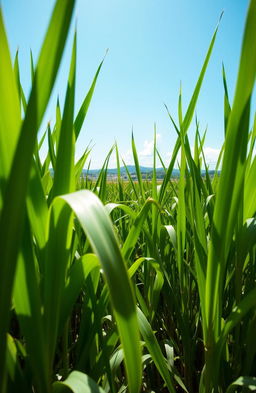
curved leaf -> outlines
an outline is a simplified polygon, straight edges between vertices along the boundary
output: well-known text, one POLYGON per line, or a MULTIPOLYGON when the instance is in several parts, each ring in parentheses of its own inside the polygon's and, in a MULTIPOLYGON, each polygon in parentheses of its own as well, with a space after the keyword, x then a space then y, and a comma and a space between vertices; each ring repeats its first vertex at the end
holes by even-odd
POLYGON ((87 190, 83 190, 70 194, 61 197, 68 203, 76 215, 94 250, 99 259, 104 272, 109 289, 122 345, 124 350, 125 360, 130 392, 136 393, 140 390, 141 380, 141 355, 139 341, 139 335, 134 296, 119 246, 109 217, 103 205, 95 194, 87 190))
POLYGON ((87 375, 81 372, 77 371, 72 371, 66 380, 62 382, 55 382, 53 385, 53 393, 71 393, 69 392, 76 393, 105 393, 105 392, 102 388, 98 386, 94 380, 87 375))
POLYGON ((230 393, 234 391, 236 388, 236 386, 241 386, 242 388, 246 388, 252 391, 255 391, 256 389, 256 379, 255 377, 251 377, 241 376, 235 381, 231 384, 229 386, 227 390, 226 389, 226 393, 230 393))

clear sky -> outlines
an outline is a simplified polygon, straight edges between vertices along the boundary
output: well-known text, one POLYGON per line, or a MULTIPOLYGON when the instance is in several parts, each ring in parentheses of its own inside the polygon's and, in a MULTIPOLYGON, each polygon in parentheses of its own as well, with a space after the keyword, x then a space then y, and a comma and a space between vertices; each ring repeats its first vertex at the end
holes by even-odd
MULTIPOLYGON (((223 140, 223 108, 222 61, 225 65, 230 95, 233 96, 237 72, 244 25, 248 4, 248 0, 77 0, 74 18, 64 57, 52 97, 42 126, 44 130, 48 120, 54 123, 56 97, 58 93, 63 106, 71 51, 71 43, 76 21, 78 37, 76 109, 78 109, 90 85, 97 67, 109 47, 109 51, 99 77, 94 96, 77 145, 77 159, 91 140, 94 146, 92 154, 92 168, 100 167, 110 147, 117 140, 121 154, 127 164, 132 163, 131 152, 131 132, 133 128, 141 165, 152 166, 152 145, 154 121, 157 127, 158 147, 166 164, 174 145, 176 136, 163 104, 166 103, 174 117, 177 118, 177 104, 180 82, 182 83, 184 112, 192 94, 212 35, 222 10, 224 11, 216 42, 200 95, 196 111, 202 131, 208 126, 208 131, 205 145, 208 162, 213 163, 223 140)), ((12 58, 19 47, 21 78, 26 94, 30 93, 30 63, 29 52, 31 47, 35 60, 38 55, 55 0, 2 0, 2 5, 12 58)), ((193 141, 195 126, 193 121, 189 131, 190 140, 193 141)), ((110 167, 116 166, 113 158, 110 167)))

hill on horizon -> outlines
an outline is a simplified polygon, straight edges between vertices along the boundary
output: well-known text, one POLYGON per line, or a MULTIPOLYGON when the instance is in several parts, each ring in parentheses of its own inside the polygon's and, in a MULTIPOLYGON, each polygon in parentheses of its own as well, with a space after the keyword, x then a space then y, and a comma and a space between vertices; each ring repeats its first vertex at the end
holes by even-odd
MULTIPOLYGON (((127 169, 130 175, 135 175, 136 177, 136 169, 135 165, 127 165, 126 167, 122 166, 123 167, 120 167, 121 176, 127 176, 127 169)), ((98 176, 101 170, 102 169, 83 169, 82 174, 84 176, 86 176, 86 174, 96 177, 98 176)), ((150 167, 140 166, 140 171, 142 175, 151 177, 152 173, 153 173, 153 167, 150 167)), ((117 168, 108 168, 107 171, 108 176, 117 176, 118 172, 117 168)), ((163 178, 165 174, 165 170, 162 168, 156 168, 156 174, 158 178, 163 178)), ((174 168, 172 172, 172 177, 176 178, 180 176, 180 172, 178 168, 174 168)), ((208 171, 209 175, 213 175, 215 172, 214 170, 210 170, 208 171)), ((206 171, 203 168, 201 172, 204 177, 206 171)))
MULTIPOLYGON (((128 165, 125 167, 123 166, 119 168, 122 176, 127 174, 127 169, 130 175, 136 175, 136 169, 135 165, 128 165)), ((92 169, 86 170, 88 169, 83 169, 83 174, 85 175, 87 174, 96 176, 100 173, 101 169, 92 169)), ((140 166, 140 170, 141 174, 152 174, 154 168, 150 167, 140 166)), ((107 171, 108 175, 117 175, 118 171, 117 168, 108 168, 107 171)), ((164 175, 165 172, 163 168, 156 168, 156 171, 158 175, 164 175)), ((174 168, 173 171, 173 176, 179 176, 179 170, 174 168)))

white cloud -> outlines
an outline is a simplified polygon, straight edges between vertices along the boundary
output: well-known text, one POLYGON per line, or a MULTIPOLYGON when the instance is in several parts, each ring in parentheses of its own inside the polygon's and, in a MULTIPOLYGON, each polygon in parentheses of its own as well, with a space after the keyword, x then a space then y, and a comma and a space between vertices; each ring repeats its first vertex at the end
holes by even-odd
MULTIPOLYGON (((145 140, 143 143, 143 149, 139 150, 136 145, 138 156, 139 162, 141 166, 147 166, 152 167, 153 163, 153 157, 154 141, 153 139, 151 140, 145 140)), ((121 158, 123 159, 126 165, 134 165, 134 163, 132 149, 128 149, 125 153, 120 153, 121 158)), ((161 136, 160 134, 156 134, 156 141, 160 140, 161 136)), ((114 160, 112 160, 111 164, 113 163, 114 165, 114 160)), ((159 163, 156 164, 159 165, 159 163)))
MULTIPOLYGON (((214 148, 207 146, 209 147, 204 147, 204 152, 206 163, 209 167, 210 169, 214 169, 216 165, 221 149, 218 149, 214 148)), ((172 152, 167 152, 165 156, 165 161, 166 165, 168 165, 170 161, 172 156, 172 152)), ((181 157, 180 153, 180 149, 174 166, 177 169, 180 162, 181 157)), ((193 156, 194 147, 191 147, 191 150, 193 156)))
POLYGON ((205 159, 207 164, 215 166, 216 164, 221 150, 219 149, 214 148, 210 147, 206 147, 202 150, 204 150, 205 159))
MULTIPOLYGON (((141 150, 138 154, 139 158, 149 157, 153 157, 154 141, 155 140, 149 140, 151 141, 145 140, 143 146, 144 144, 143 150, 141 150)), ((156 141, 158 141, 161 137, 161 136, 158 132, 156 135, 156 141)))

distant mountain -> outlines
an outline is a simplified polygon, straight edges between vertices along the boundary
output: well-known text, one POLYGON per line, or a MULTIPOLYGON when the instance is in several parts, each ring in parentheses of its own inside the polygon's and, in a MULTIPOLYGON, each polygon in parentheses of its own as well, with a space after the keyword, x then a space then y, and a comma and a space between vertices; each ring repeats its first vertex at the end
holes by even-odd
MULTIPOLYGON (((140 166, 140 170, 141 174, 148 175, 149 175, 153 173, 153 169, 152 167, 148 167, 140 166)), ((83 175, 87 175, 85 174, 87 173, 92 176, 98 176, 101 170, 99 169, 91 169, 88 171, 85 169, 83 169, 83 175)), ((136 169, 135 165, 127 165, 127 171, 128 169, 130 175, 136 175, 136 169)), ((109 176, 114 176, 118 174, 117 168, 108 168, 107 172, 109 176)), ((156 168, 157 176, 159 176, 163 177, 164 173, 165 173, 163 168, 156 168)), ((123 176, 127 175, 127 173, 126 169, 123 165, 120 169, 121 175, 123 176)), ((178 177, 180 173, 178 169, 173 169, 172 176, 174 177, 178 177)))
MULTIPOLYGON (((143 178, 151 178, 153 173, 153 169, 152 167, 148 167, 140 166, 140 171, 141 173, 143 178)), ((91 177, 97 178, 101 170, 102 169, 91 169, 88 171, 87 169, 83 169, 82 172, 82 176, 86 176, 87 172, 91 177)), ((156 174, 158 179, 163 179, 165 174, 165 172, 163 168, 157 168, 156 170, 156 174)), ((135 165, 128 165, 127 168, 129 172, 130 175, 133 176, 137 177, 136 174, 136 169, 135 165)), ((109 168, 107 171, 109 177, 113 177, 117 176, 117 168, 109 168)), ((179 169, 174 168, 172 172, 172 178, 177 178, 181 175, 179 169)), ((127 177, 126 167, 122 166, 124 167, 120 167, 121 176, 123 177, 127 177)), ((209 177, 213 177, 215 173, 215 170, 208 170, 209 177)), ((204 169, 200 172, 203 177, 206 175, 206 171, 204 169)), ((51 167, 50 172, 53 177, 53 170, 51 167)), ((218 175, 220 175, 220 171, 218 171, 218 175)))

